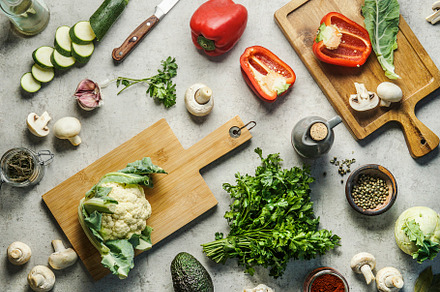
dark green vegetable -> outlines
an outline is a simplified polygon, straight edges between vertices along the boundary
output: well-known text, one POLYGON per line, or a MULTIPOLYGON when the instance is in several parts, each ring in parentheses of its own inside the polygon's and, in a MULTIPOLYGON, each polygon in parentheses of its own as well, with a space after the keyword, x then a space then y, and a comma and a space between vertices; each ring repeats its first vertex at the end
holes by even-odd
POLYGON ((163 103, 166 108, 173 106, 176 102, 176 86, 171 79, 177 75, 177 70, 178 66, 175 61, 175 58, 169 57, 165 60, 162 60, 161 62, 163 69, 158 71, 157 75, 151 77, 140 79, 136 79, 124 77, 118 77, 116 80, 116 84, 118 88, 121 85, 126 86, 117 93, 119 94, 126 89, 131 86, 135 84, 144 82, 148 84, 149 86, 146 92, 148 94, 157 101, 163 103))
POLYGON ((440 274, 433 275, 432 268, 433 267, 428 267, 421 273, 416 281, 414 289, 414 292, 440 292, 440 274))
POLYGON ((227 220, 230 227, 230 233, 225 238, 221 233, 216 233, 216 240, 202 245, 207 256, 218 263, 225 263, 228 258, 237 258, 240 265, 245 266, 245 272, 253 275, 255 266, 259 265, 270 269, 270 275, 276 278, 282 275, 290 259, 310 259, 323 254, 328 250, 338 245, 341 238, 324 229, 318 230, 319 218, 315 218, 313 210, 313 204, 310 200, 310 185, 314 180, 310 175, 309 169, 294 167, 290 169, 281 169, 281 159, 278 154, 269 154, 266 158, 262 158, 262 149, 258 148, 254 150, 260 157, 263 164, 255 170, 255 176, 236 174, 236 186, 226 183, 222 186, 230 195, 233 201, 230 205, 230 211, 226 212, 224 216, 227 220))
POLYGON ((102 40, 102 39, 112 25, 114 24, 128 4, 129 0, 105 0, 89 19, 92 28, 95 34, 98 41, 102 40))
POLYGON ((440 250, 440 246, 438 242, 432 241, 429 237, 425 236, 418 223, 414 220, 406 220, 402 228, 406 236, 417 246, 418 250, 412 253, 413 259, 415 259, 420 263, 426 260, 433 260, 437 255, 440 250))
POLYGON ((195 257, 190 254, 185 252, 181 252, 174 258, 172 262, 170 267, 172 276, 174 291, 177 292, 213 292, 214 288, 213 283, 211 277, 208 272, 204 267, 195 257))

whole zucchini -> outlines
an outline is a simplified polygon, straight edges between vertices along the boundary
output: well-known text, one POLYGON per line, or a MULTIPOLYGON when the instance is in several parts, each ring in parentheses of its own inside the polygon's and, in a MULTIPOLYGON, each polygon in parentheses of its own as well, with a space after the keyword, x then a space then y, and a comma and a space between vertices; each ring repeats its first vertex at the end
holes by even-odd
POLYGON ((94 13, 90 18, 89 21, 98 41, 102 39, 109 29, 116 21, 123 11, 128 4, 129 0, 105 0, 101 5, 94 13))

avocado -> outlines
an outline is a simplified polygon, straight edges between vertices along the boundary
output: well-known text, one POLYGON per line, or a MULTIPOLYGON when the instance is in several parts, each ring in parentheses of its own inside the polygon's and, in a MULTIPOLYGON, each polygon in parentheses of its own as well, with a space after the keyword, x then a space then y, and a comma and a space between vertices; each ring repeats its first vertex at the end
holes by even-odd
POLYGON ((174 292, 213 292, 214 288, 213 283, 211 277, 208 272, 205 268, 195 257, 190 254, 185 252, 180 252, 182 253, 177 254, 173 260, 170 268, 173 282, 174 292))

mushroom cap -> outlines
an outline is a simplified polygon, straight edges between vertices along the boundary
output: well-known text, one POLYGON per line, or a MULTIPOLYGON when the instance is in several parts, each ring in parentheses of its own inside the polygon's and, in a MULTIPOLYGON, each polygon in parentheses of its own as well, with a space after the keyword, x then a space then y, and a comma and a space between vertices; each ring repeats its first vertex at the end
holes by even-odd
POLYGON ((40 265, 36 265, 38 266, 33 267, 31 271, 29 273, 27 278, 31 289, 34 291, 40 292, 50 291, 53 287, 55 283, 55 274, 48 267, 40 265))
POLYGON ((79 134, 79 133, 81 129, 81 125, 80 121, 76 118, 72 117, 65 117, 60 119, 54 124, 53 129, 54 135, 58 138, 62 139, 66 139, 71 138, 79 134))
POLYGON ((28 262, 32 254, 30 247, 26 244, 17 240, 9 245, 7 249, 8 259, 12 264, 17 265, 22 265, 28 262))
POLYGON ((214 105, 214 101, 212 95, 212 90, 205 85, 200 83, 196 83, 188 88, 185 94, 185 104, 187 109, 192 115, 197 116, 205 116, 209 114, 212 110, 214 105), (198 103, 196 96, 198 94, 204 95, 198 99, 200 100, 207 101, 204 103, 198 103))
POLYGON ((396 268, 392 267, 385 267, 383 268, 377 272, 376 277, 376 282, 378 290, 379 291, 383 291, 387 292, 392 291, 398 291, 402 288, 404 284, 402 275, 401 274, 396 268), (392 285, 387 286, 387 282, 390 282, 392 285), (387 281, 387 278, 389 278, 389 281, 387 281))
POLYGON ((353 271, 357 273, 362 273, 361 271, 361 267, 365 265, 369 265, 372 271, 374 269, 376 265, 376 261, 375 257, 371 254, 366 252, 362 252, 357 254, 351 259, 351 261, 350 266, 353 271))
POLYGON ((383 82, 378 85, 377 90, 377 95, 378 95, 380 99, 391 102, 397 102, 401 100, 403 95, 401 88, 395 84, 391 82, 383 82))

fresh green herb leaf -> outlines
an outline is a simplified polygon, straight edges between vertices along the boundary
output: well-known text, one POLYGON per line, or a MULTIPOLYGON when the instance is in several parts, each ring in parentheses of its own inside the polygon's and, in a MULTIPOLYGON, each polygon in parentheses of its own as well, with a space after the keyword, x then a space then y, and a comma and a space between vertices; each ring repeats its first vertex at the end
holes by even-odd
POLYGON ((221 233, 215 233, 215 241, 202 244, 203 250, 209 258, 218 263, 225 263, 228 258, 237 258, 240 265, 244 266, 246 273, 253 274, 255 266, 262 266, 270 269, 270 275, 276 278, 283 274, 290 259, 310 259, 322 254, 338 245, 340 238, 327 230, 318 230, 319 218, 315 218, 313 211, 313 204, 310 200, 310 185, 314 180, 310 175, 309 169, 294 167, 290 169, 281 169, 282 160, 278 154, 269 154, 265 159, 262 155, 262 150, 258 147, 255 151, 259 156, 262 163, 257 168, 254 176, 235 173, 236 185, 226 183, 222 186, 229 194, 233 200, 228 211, 224 215, 230 227, 230 232, 226 237, 221 233))
POLYGON ((384 71, 386 76, 391 79, 397 79, 401 77, 395 73, 394 60, 394 52, 397 48, 397 35, 399 28, 400 7, 397 0, 365 0, 364 5, 362 8, 362 14, 364 18, 365 27, 369 34, 373 49, 374 50, 378 60, 384 71))
POLYGON ((405 233, 408 238, 419 248, 417 251, 412 254, 413 258, 417 260, 420 264, 426 260, 431 260, 435 258, 437 254, 440 250, 439 244, 430 240, 430 239, 425 237, 422 230, 420 229, 420 225, 414 220, 405 220, 404 225, 403 223, 402 229, 405 233))
POLYGON ((176 102, 176 86, 171 79, 175 77, 177 73, 178 66, 174 58, 170 57, 166 59, 161 61, 162 66, 162 70, 159 69, 157 75, 151 77, 140 79, 136 79, 124 77, 118 77, 116 80, 116 84, 118 88, 121 84, 125 87, 119 91, 118 95, 123 91, 129 87, 135 84, 140 83, 144 83, 148 84, 148 87, 146 93, 150 95, 152 98, 161 103, 167 108, 173 106, 176 102))

